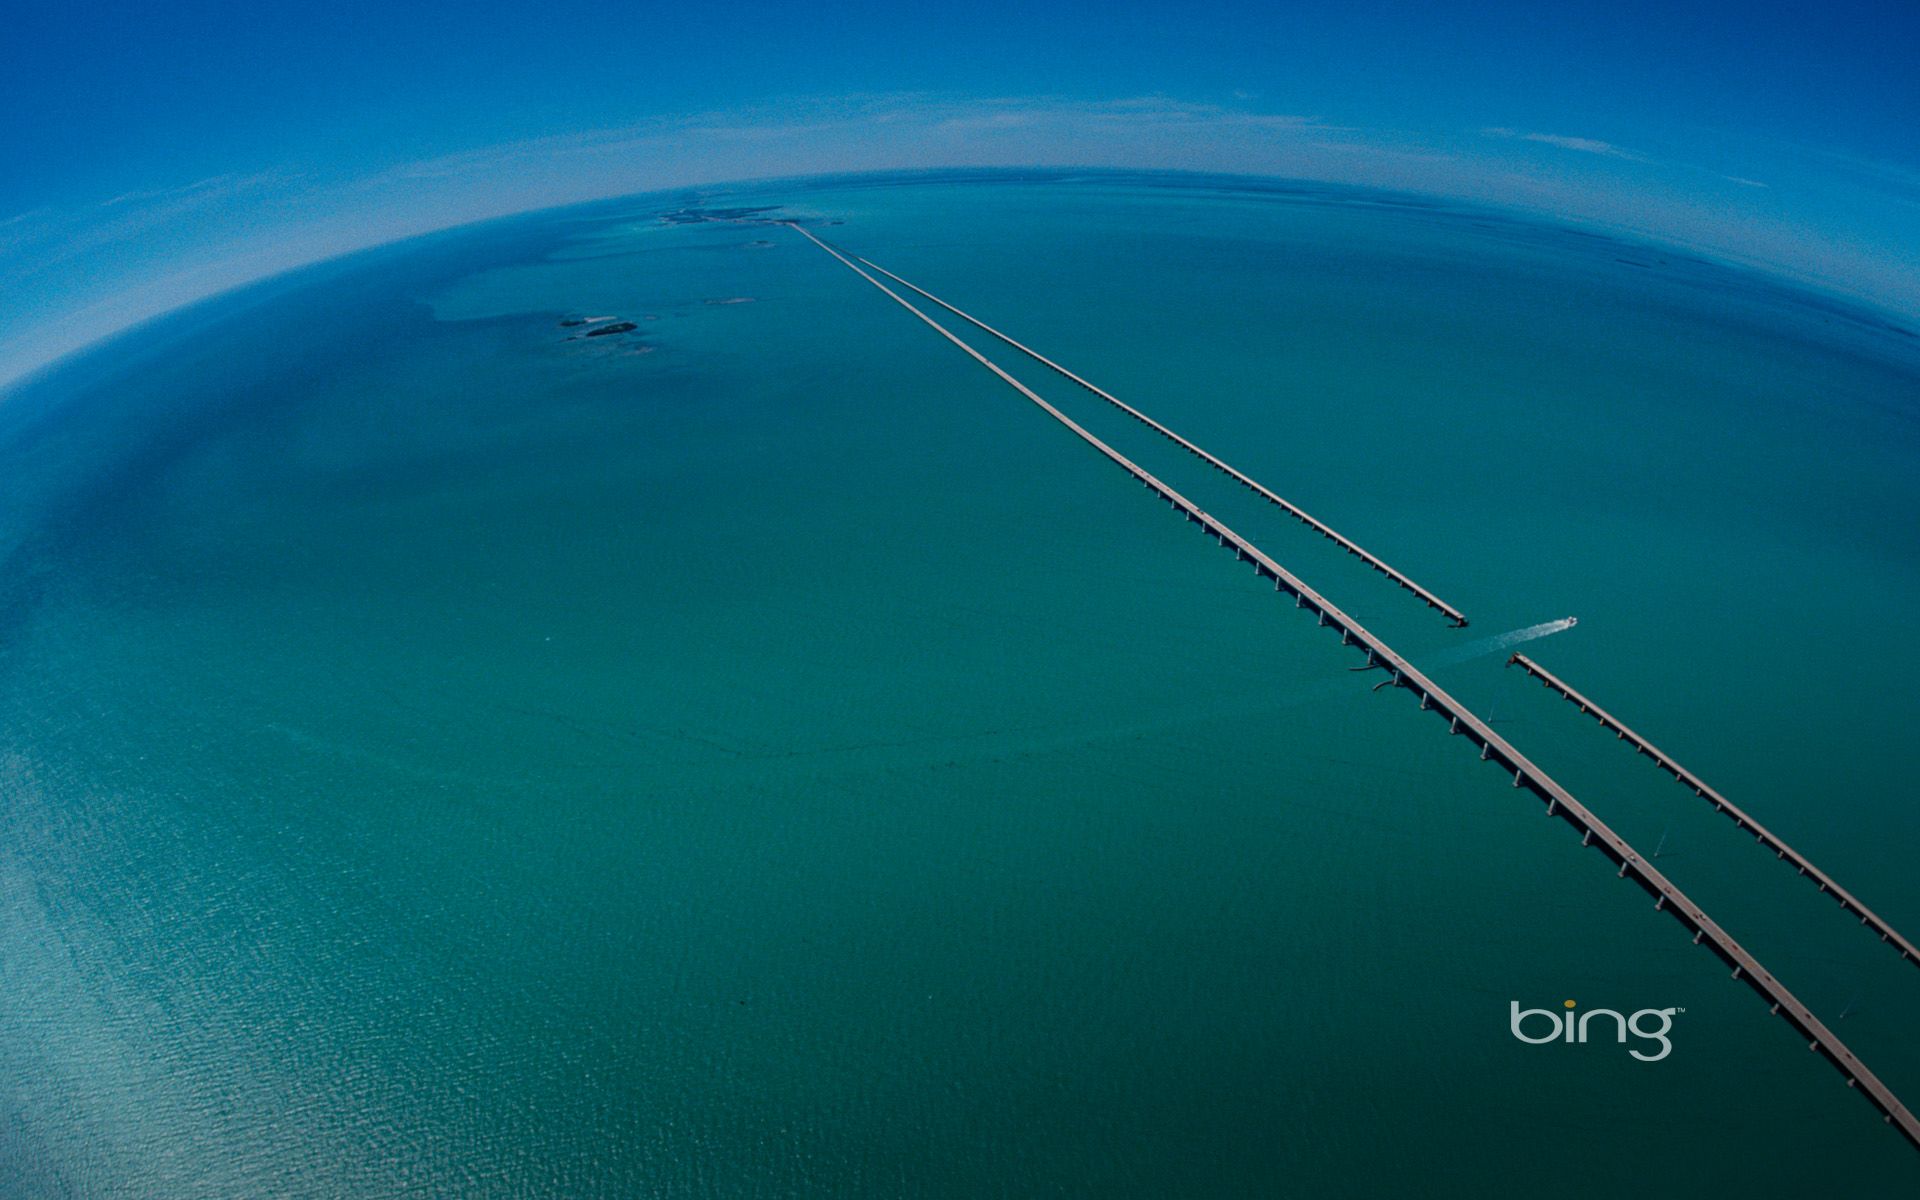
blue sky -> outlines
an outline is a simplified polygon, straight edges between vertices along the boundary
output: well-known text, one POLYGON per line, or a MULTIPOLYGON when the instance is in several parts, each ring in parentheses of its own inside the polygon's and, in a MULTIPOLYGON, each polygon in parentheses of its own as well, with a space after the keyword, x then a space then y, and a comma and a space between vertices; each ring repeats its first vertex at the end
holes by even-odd
POLYGON ((1680 242, 1920 317, 1920 3, 1837 0, 1827 4, 1572 2, 1214 4, 973 0, 934 7, 873 3, 465 4, 167 2, 8 7, 0 45, 0 383, 121 326, 254 278, 365 245, 526 208, 688 183, 844 169, 1038 163, 1236 170, 1385 185, 1522 207, 1680 242))

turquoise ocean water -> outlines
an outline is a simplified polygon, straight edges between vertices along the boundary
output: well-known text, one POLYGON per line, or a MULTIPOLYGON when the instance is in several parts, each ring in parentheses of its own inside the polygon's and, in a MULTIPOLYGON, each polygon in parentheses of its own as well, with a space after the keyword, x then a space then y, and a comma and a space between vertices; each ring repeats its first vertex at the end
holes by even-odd
POLYGON ((348 258, 151 324, 0 398, 0 1194, 26 1196, 609 1196, 1912 1195, 1920 1158, 1709 953, 1411 701, 1348 671, 1357 658, 1050 419, 795 233, 775 226, 661 219, 686 207, 771 206, 992 321, 1222 454, 1470 613, 1465 632, 1084 392, 974 337, 1002 365, 1245 534, 1422 664, 1662 865, 1910 1101, 1920 1096, 1920 974, 1734 827, 1516 671, 1483 639, 1573 614, 1577 627, 1521 645, 1748 807, 1906 932, 1920 936, 1916 603, 1920 589, 1920 340, 1891 322, 1735 269, 1588 232, 1375 193, 1174 177, 929 176, 649 197, 520 219, 348 258), (1508 1036, 1508 1002, 1554 1007, 1679 1007, 1669 1059, 1642 1064, 1613 1044, 1526 1046, 1508 1036))

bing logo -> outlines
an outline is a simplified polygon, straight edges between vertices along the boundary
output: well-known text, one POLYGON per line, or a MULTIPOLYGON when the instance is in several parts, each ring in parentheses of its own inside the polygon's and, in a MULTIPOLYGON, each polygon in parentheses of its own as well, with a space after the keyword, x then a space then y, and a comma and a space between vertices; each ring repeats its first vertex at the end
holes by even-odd
POLYGON ((1522 1009, 1518 1001, 1510 1002, 1510 1029, 1513 1036, 1524 1043, 1538 1045, 1552 1042, 1587 1043, 1597 1018, 1600 1022, 1600 1038, 1611 1032, 1618 1044, 1627 1044, 1629 1032, 1642 1041, 1642 1046, 1629 1049, 1630 1056, 1644 1062, 1655 1062, 1665 1058, 1673 1051, 1670 1039, 1674 1014, 1686 1011, 1682 1008, 1642 1009, 1626 1015, 1611 1009, 1593 1009, 1576 1015, 1577 1002, 1570 999, 1563 1002, 1564 1013, 1546 1009, 1522 1009), (1656 1052, 1644 1052, 1654 1042, 1659 1046, 1656 1052), (1528 1032, 1529 1021, 1536 1032, 1528 1032))

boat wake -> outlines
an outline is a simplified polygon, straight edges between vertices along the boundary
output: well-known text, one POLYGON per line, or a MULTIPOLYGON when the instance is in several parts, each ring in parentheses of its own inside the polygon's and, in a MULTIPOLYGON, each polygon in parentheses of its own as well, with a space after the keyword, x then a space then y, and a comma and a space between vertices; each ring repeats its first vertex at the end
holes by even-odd
POLYGON ((1461 645, 1426 658, 1425 662, 1432 665, 1451 665, 1498 653, 1527 642, 1560 633, 1577 625, 1577 618, 1567 617, 1514 630, 1461 645))

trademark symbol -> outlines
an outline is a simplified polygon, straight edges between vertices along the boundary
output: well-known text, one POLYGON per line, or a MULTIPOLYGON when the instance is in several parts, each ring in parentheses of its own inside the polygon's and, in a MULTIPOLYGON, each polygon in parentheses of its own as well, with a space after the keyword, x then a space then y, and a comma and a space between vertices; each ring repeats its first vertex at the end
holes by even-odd
POLYGON ((1677 1007, 1675 1010, 1676 1013, 1683 1013, 1687 1011, 1685 1007, 1677 1007))

